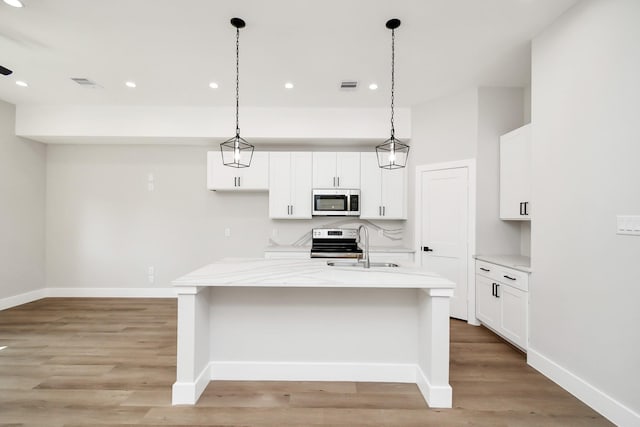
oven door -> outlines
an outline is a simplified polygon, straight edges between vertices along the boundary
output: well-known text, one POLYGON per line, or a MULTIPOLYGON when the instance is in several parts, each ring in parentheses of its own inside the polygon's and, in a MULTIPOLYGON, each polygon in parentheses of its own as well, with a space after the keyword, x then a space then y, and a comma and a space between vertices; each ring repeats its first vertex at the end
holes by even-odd
POLYGON ((343 216, 348 212, 349 200, 349 196, 345 194, 313 194, 313 215, 330 215, 343 216))

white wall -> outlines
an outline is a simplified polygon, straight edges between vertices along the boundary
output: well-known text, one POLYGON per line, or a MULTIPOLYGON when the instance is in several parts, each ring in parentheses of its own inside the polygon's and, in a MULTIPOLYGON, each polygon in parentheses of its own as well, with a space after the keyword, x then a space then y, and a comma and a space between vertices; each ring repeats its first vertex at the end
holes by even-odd
MULTIPOLYGON (((271 237, 279 244, 290 244, 313 228, 337 220, 324 218, 297 221, 268 219, 268 192, 214 192, 206 190, 206 151, 217 147, 154 145, 49 145, 47 175, 47 286, 69 288, 131 288, 168 287, 170 281, 211 261, 227 256, 261 257, 271 237), (155 284, 148 283, 147 272, 149 266, 155 266, 155 284), (151 193, 147 188, 148 173, 154 174, 155 190, 151 193), (228 239, 223 234, 226 226, 232 230, 228 239)), ((372 233, 372 244, 398 245, 403 242, 390 242, 372 233)), ((403 221, 378 221, 385 228, 403 227, 403 221)))
POLYGON ((408 221, 405 230, 405 240, 412 246, 414 241, 415 205, 415 174, 416 166, 465 159, 475 158, 477 145, 477 121, 478 91, 473 88, 419 105, 412 108, 412 138, 408 164, 408 221))
MULTIPOLYGON (((598 0, 581 2, 533 41, 532 103, 533 143, 533 198, 536 207, 532 235, 533 282, 530 288, 530 346, 534 354, 548 359, 535 358, 538 365, 562 373, 559 377, 566 384, 572 384, 571 373, 635 413, 635 417, 620 406, 608 407, 606 397, 597 393, 586 397, 595 408, 608 413, 616 423, 623 425, 640 425, 640 334, 638 330, 640 323, 640 237, 616 235, 616 214, 640 214, 640 127, 637 122, 640 109, 640 3, 636 0, 598 0)), ((577 384, 575 390, 590 389, 585 384, 577 384)))
POLYGON ((43 144, 16 137, 14 133, 15 107, 10 104, 0 101, 0 299, 14 296, 43 288, 45 280, 45 233, 44 229, 45 195, 45 171, 46 149, 43 144))
POLYGON ((500 214, 499 210, 500 150, 499 140, 500 136, 523 125, 524 90, 520 88, 509 88, 483 87, 478 89, 478 114, 477 151, 477 188, 476 253, 481 254, 519 254, 521 238, 520 233, 520 223, 516 221, 504 221, 499 218, 500 214))
POLYGON ((413 242, 414 218, 415 166, 421 165, 460 160, 473 158, 477 160, 477 216, 476 253, 509 254, 520 254, 520 224, 515 222, 507 222, 499 220, 499 136, 522 125, 524 112, 524 91, 520 88, 504 88, 484 87, 470 89, 417 106, 412 111, 412 138, 409 165, 409 220, 405 231, 407 242, 413 242))

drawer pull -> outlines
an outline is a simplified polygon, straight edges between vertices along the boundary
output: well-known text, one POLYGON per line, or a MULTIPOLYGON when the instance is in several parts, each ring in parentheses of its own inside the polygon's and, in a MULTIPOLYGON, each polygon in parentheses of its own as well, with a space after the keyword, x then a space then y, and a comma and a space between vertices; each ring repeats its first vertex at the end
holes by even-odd
POLYGON ((492 283, 492 296, 496 296, 496 283, 494 283, 496 282, 492 283))
POLYGON ((489 270, 491 269, 485 269, 487 268, 480 267, 480 270, 487 272, 491 271, 489 270))
POLYGON ((516 278, 508 276, 509 275, 506 275, 502 276, 510 280, 516 280, 516 278))

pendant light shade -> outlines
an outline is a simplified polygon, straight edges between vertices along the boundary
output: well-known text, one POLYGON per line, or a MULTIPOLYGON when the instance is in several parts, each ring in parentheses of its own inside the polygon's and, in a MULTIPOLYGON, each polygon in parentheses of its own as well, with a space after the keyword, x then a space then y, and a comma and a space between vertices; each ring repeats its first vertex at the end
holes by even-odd
POLYGON ((409 150, 409 146, 403 143, 399 140, 395 138, 394 119, 394 103, 395 81, 395 29, 399 27, 402 22, 398 19, 392 19, 386 22, 386 27, 392 31, 391 85, 391 137, 376 147, 376 151, 379 167, 386 169, 396 169, 406 167, 409 150))
POLYGON ((249 143, 240 136, 239 121, 239 32, 240 28, 244 28, 246 24, 241 18, 232 18, 230 22, 232 26, 236 28, 236 115, 236 129, 235 136, 220 144, 223 164, 230 167, 240 168, 249 167, 253 156, 254 146, 249 143))

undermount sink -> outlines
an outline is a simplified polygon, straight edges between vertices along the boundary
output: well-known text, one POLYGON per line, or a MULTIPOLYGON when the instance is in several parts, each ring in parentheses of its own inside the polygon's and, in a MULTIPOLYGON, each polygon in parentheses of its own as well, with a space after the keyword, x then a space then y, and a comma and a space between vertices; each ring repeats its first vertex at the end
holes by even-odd
MULTIPOLYGON (((342 261, 328 261, 327 264, 328 266, 343 267, 357 267, 364 268, 365 266, 364 262, 342 261)), ((394 263, 382 262, 370 262, 370 267, 398 267, 399 265, 394 263)))

